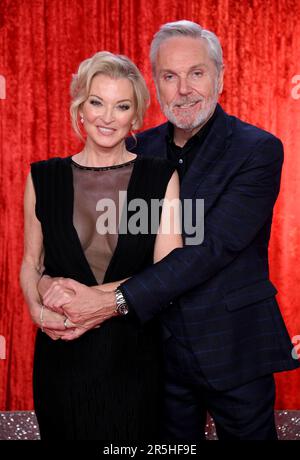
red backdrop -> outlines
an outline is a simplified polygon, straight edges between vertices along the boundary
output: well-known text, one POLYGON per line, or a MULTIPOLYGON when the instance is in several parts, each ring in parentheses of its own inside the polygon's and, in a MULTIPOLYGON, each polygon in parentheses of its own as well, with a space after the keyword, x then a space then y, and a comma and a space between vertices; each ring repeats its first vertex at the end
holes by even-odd
MULTIPOLYGON (((144 73, 152 92, 152 102, 144 127, 160 123, 163 119, 155 99, 148 58, 149 44, 154 33, 162 23, 185 18, 193 20, 214 31, 220 38, 223 46, 226 65, 225 89, 221 102, 227 111, 275 133, 283 140, 285 147, 285 159, 280 197, 276 206, 270 251, 271 277, 279 291, 278 299, 291 336, 300 335, 300 271, 298 265, 300 257, 300 216, 299 212, 300 190, 300 88, 291 79, 300 72, 300 0, 201 0, 85 0, 0 0, 0 166, 1 187, 0 206, 0 278, 0 335, 6 338, 6 360, 0 359, 0 410, 32 409, 31 375, 33 346, 35 330, 30 321, 19 286, 19 273, 23 244, 23 221, 22 204, 24 184, 30 162, 48 157, 69 155, 78 151, 79 145, 71 130, 68 115, 70 78, 81 60, 100 50, 124 53, 134 60, 144 73)), ((300 371, 277 375, 277 408, 300 408, 300 371)))

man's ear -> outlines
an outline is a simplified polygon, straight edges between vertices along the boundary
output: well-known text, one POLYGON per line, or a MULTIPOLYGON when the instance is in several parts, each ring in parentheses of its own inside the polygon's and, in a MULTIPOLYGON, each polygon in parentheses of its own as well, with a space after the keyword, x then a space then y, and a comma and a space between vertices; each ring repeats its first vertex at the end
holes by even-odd
POLYGON ((223 90, 224 78, 225 66, 223 65, 221 70, 220 71, 218 78, 218 94, 221 94, 223 90))

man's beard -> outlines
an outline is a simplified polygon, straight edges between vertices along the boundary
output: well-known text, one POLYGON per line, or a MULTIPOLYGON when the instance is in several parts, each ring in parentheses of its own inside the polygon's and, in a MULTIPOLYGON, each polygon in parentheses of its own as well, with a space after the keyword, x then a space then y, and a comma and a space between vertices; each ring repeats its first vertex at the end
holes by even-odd
POLYGON ((217 104, 218 100, 218 84, 217 80, 216 82, 213 95, 209 98, 205 98, 199 95, 189 96, 183 97, 168 105, 167 104, 163 104, 160 98, 159 92, 157 87, 157 96, 162 110, 167 119, 174 125, 179 128, 187 131, 195 129, 202 126, 206 123, 213 113, 217 104), (198 102, 204 103, 205 106, 201 109, 195 117, 191 117, 187 115, 180 117, 173 112, 174 108, 179 105, 184 105, 193 103, 198 102))

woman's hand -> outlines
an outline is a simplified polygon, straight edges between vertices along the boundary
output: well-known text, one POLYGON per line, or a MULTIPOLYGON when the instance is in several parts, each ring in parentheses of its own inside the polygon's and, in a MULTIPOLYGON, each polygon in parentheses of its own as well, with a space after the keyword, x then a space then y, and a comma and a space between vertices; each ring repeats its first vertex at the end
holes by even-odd
MULTIPOLYGON (((105 308, 98 318, 94 311, 95 307, 101 298, 101 293, 111 293, 123 282, 127 280, 125 279, 120 281, 103 284, 99 286, 89 287, 75 281, 71 279, 60 277, 53 278, 45 274, 40 280, 38 284, 38 290, 41 296, 43 305, 50 311, 67 317, 67 330, 61 331, 54 331, 44 326, 44 330, 49 336, 55 340, 59 338, 66 340, 73 340, 79 337, 89 330, 100 327, 100 323, 116 315, 114 304, 112 309, 110 304, 107 313, 105 308), (91 293, 99 291, 95 296, 91 293)), ((113 300, 115 298, 113 293, 113 300)))
POLYGON ((37 286, 37 288, 41 298, 43 297, 43 296, 50 287, 53 282, 54 281, 60 279, 59 277, 51 277, 48 275, 43 275, 39 280, 37 286))
MULTIPOLYGON (((74 298, 75 294, 75 290, 65 285, 68 281, 72 282, 73 280, 61 277, 51 277, 45 274, 40 280, 38 284, 38 290, 45 308, 43 314, 47 320, 50 313, 60 314, 64 321, 67 317, 64 311, 64 306, 71 302, 74 298)), ((90 329, 100 327, 99 325, 91 326, 82 325, 77 323, 75 325, 69 318, 67 321, 67 330, 64 323, 64 331, 51 329, 44 326, 42 330, 54 340, 60 339, 65 340, 73 340, 78 338, 90 329)), ((53 320, 55 320, 53 316, 48 319, 53 320)), ((88 290, 92 288, 85 286, 88 290)))
POLYGON ((71 289, 66 287, 63 283, 65 279, 61 277, 57 278, 52 278, 47 276, 43 276, 40 281, 38 285, 38 289, 41 296, 43 305, 49 309, 59 314, 63 314, 63 305, 70 303, 75 294, 75 291, 71 289))
POLYGON ((44 307, 40 304, 37 303, 30 305, 29 309, 32 320, 36 326, 40 328, 44 332, 53 340, 63 339, 66 335, 68 336, 73 333, 74 327, 73 323, 68 319, 68 329, 66 329, 65 322, 66 317, 63 315, 52 311, 44 307))

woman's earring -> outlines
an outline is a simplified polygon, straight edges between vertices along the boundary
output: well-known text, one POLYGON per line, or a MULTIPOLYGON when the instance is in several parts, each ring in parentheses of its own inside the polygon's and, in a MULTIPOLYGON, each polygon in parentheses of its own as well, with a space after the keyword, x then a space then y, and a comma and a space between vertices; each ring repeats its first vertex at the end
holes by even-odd
MULTIPOLYGON (((137 144, 137 139, 135 134, 133 130, 135 129, 135 125, 136 121, 135 121, 131 123, 131 129, 130 134, 133 139, 134 139, 135 143, 135 145, 131 148, 135 148, 137 144)), ((131 150, 130 148, 129 150, 131 150)))
POLYGON ((81 116, 80 121, 83 125, 84 122, 84 120, 83 116, 81 116))

